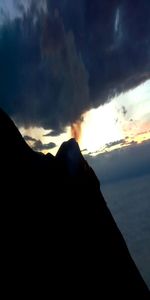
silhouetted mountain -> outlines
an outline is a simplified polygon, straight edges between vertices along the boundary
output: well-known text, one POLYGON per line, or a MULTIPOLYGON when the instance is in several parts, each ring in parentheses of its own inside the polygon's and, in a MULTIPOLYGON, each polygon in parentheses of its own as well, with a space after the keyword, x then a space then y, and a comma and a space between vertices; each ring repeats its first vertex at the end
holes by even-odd
POLYGON ((71 299, 75 298, 105 299, 109 297, 117 299, 128 299, 132 297, 136 299, 149 299, 149 292, 129 253, 124 240, 102 196, 98 179, 81 154, 78 144, 72 139, 61 146, 56 156, 39 154, 30 149, 18 131, 14 124, 4 112, 0 109, 0 136, 1 142, 0 153, 1 187, 0 185, 2 227, 1 248, 3 267, 2 275, 5 286, 5 291, 16 297, 22 298, 23 296, 45 298, 45 296, 71 299))

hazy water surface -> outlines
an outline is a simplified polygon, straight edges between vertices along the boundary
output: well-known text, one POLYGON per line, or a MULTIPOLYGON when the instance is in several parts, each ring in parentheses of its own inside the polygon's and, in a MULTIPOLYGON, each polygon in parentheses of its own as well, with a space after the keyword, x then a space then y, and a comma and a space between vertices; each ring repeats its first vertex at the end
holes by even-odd
POLYGON ((103 193, 109 207, 127 243, 130 252, 135 262, 148 286, 150 287, 150 174, 145 176, 131 179, 127 179, 122 181, 104 185, 101 185, 101 189, 103 193))

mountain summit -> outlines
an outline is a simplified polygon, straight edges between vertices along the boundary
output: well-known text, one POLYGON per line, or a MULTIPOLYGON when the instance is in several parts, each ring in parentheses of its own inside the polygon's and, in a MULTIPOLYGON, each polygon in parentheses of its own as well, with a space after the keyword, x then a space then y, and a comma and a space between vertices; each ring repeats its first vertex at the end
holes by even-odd
POLYGON ((5 295, 9 293, 16 297, 33 296, 58 298, 63 297, 70 299, 75 298, 106 299, 110 297, 117 299, 127 299, 131 297, 142 300, 149 299, 149 292, 128 251, 126 244, 106 204, 100 189, 100 184, 95 174, 83 157, 78 145, 74 139, 62 144, 56 156, 48 155, 42 155, 33 151, 25 142, 14 124, 4 112, 0 109, 0 136, 1 140, 0 157, 1 180, 0 181, 2 226, 1 249, 3 284, 5 288, 5 295))

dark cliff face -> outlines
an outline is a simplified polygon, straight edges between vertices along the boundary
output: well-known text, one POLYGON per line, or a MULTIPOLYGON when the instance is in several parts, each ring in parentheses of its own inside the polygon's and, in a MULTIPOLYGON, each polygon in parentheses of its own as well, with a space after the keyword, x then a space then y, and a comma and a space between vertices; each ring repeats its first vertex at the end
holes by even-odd
POLYGON ((1 140, 0 155, 0 176, 2 235, 1 243, 2 247, 3 276, 6 287, 6 291, 10 291, 12 295, 31 295, 44 297, 48 292, 48 296, 65 297, 69 299, 75 297, 86 297, 104 299, 110 298, 123 299, 132 296, 139 299, 149 299, 149 292, 134 263, 131 258, 123 238, 108 209, 101 193, 98 179, 81 154, 77 143, 72 139, 61 146, 56 156, 39 154, 30 149, 21 136, 14 124, 4 112, 0 110, 0 136, 1 140))

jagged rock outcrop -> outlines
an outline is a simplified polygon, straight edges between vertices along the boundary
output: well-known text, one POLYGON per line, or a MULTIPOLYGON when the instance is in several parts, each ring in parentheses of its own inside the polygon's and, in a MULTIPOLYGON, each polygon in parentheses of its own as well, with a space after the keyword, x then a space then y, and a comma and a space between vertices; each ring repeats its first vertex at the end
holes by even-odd
POLYGON ((51 155, 42 155, 33 151, 24 141, 14 124, 4 112, 0 109, 0 136, 1 140, 0 155, 0 163, 1 181, 0 179, 2 234, 1 244, 3 268, 3 278, 6 285, 5 292, 9 291, 13 295, 21 297, 25 296, 54 297, 76 298, 105 299, 109 298, 124 299, 131 297, 142 300, 149 299, 149 292, 130 255, 124 240, 109 210, 101 193, 98 179, 81 154, 78 144, 73 139, 63 144, 55 157, 51 155))

